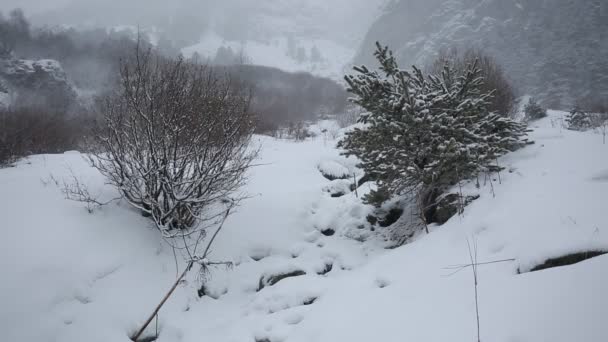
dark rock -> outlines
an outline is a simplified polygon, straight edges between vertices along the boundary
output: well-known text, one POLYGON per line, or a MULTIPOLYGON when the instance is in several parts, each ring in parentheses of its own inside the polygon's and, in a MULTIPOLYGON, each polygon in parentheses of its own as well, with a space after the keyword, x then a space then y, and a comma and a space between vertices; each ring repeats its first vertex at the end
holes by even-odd
POLYGON ((206 291, 205 286, 203 283, 199 289, 198 289, 197 293, 199 297, 200 298, 201 298, 206 295, 206 291))
POLYGON ((303 302, 303 305, 310 305, 314 303, 318 298, 316 297, 312 297, 308 299, 303 302))
MULTIPOLYGON (((461 206, 460 199, 460 195, 456 193, 451 193, 440 197, 437 201, 435 206, 428 210, 426 215, 427 223, 436 223, 439 225, 446 223, 450 218, 459 213, 459 211, 463 209, 459 207, 461 206)), ((466 206, 472 202, 480 197, 478 194, 474 196, 465 196, 462 202, 463 205, 466 206)))
POLYGON ((263 276, 261 277, 259 282, 258 291, 262 290, 264 287, 268 286, 272 286, 282 280, 290 277, 294 277, 301 276, 306 274, 307 273, 301 270, 296 270, 291 272, 280 274, 268 276, 263 276))
POLYGON ((379 225, 382 227, 388 227, 395 223, 402 215, 404 211, 400 208, 391 208, 383 220, 379 221, 379 225))
POLYGON ((328 263, 324 266, 326 267, 320 272, 317 272, 318 275, 324 275, 330 272, 333 268, 333 264, 332 263, 328 263))
POLYGON ((335 234, 335 230, 330 228, 329 228, 322 230, 321 233, 326 236, 333 236, 335 234))
MULTIPOLYGON (((532 268, 529 272, 533 272, 555 267, 559 267, 564 266, 571 265, 599 256, 603 255, 608 253, 608 251, 595 250, 591 251, 588 251, 569 254, 560 257, 552 258, 547 260, 543 263, 532 268)), ((518 273, 521 273, 518 269, 518 273)))
POLYGON ((377 221, 378 223, 378 219, 377 217, 370 214, 371 215, 367 215, 366 219, 372 226, 376 225, 377 221))
POLYGON ((353 191, 357 188, 371 180, 371 177, 367 174, 365 174, 358 180, 356 186, 355 184, 351 184, 351 191, 353 191))

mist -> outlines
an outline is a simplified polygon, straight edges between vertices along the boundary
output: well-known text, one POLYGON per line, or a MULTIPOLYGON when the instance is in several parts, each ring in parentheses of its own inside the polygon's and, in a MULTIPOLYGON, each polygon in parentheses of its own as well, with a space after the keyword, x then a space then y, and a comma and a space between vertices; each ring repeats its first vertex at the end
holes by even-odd
POLYGON ((5 12, 16 7, 22 8, 36 25, 90 27, 103 27, 130 26, 165 31, 176 38, 179 34, 183 40, 185 35, 192 44, 207 30, 214 30, 231 40, 265 40, 275 36, 292 35, 308 39, 329 39, 345 46, 354 47, 362 38, 381 6, 387 0, 339 0, 335 1, 305 0, 274 0, 258 2, 243 0, 229 0, 220 2, 211 0, 180 0, 171 2, 156 0, 103 1, 99 0, 55 0, 42 2, 34 0, 7 0, 0 3, 0 10, 5 12))

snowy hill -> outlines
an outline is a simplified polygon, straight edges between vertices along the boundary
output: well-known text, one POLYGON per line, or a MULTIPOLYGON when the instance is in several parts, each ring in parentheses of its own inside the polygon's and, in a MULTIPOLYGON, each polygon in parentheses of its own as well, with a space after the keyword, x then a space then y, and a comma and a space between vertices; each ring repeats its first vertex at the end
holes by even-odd
POLYGON ((173 41, 188 56, 197 51, 202 57, 214 59, 219 47, 232 48, 236 53, 242 49, 248 58, 247 63, 279 68, 289 71, 309 71, 316 75, 341 79, 345 64, 351 61, 367 30, 380 13, 387 0, 270 0, 254 2, 247 0, 228 0, 219 2, 210 0, 178 0, 170 2, 155 0, 130 0, 112 3, 95 0, 61 0, 55 8, 47 9, 36 8, 27 2, 22 5, 35 14, 32 19, 36 24, 82 27, 111 27, 132 26, 142 30, 155 32, 156 36, 173 41), (317 48, 320 56, 312 52, 313 47, 317 48))
MULTIPOLYGON (((604 319, 608 314, 608 255, 600 256, 573 265, 528 272, 546 260, 575 252, 608 251, 608 212, 604 209, 608 190, 608 145, 602 145, 602 137, 592 132, 575 132, 562 129, 564 112, 550 111, 549 117, 534 124, 531 137, 536 143, 499 160, 506 170, 477 190, 473 184, 463 184, 463 193, 478 193, 481 197, 467 207, 464 214, 398 248, 388 250, 383 227, 372 231, 366 217, 372 209, 351 193, 336 199, 324 190, 342 180, 328 181, 318 169, 357 173, 354 160, 340 157, 329 134, 298 143, 256 136, 262 146, 261 165, 253 170, 246 190, 251 196, 228 221, 210 258, 235 261, 232 269, 216 268, 206 281, 202 299, 196 293, 200 286, 194 270, 160 312, 158 319, 159 341, 352 341, 472 341, 476 339, 474 284, 470 267, 456 273, 449 266, 471 263, 466 241, 477 244, 477 262, 515 260, 478 266, 481 341, 580 341, 599 342, 608 340, 604 319), (277 282, 278 276, 292 275, 277 282)), ((119 202, 88 214, 82 204, 65 200, 55 183, 70 178, 69 167, 102 199, 114 198, 115 192, 75 153, 32 156, 13 168, 0 170, 0 204, 2 239, 0 251, 0 327, 4 341, 125 341, 143 323, 184 267, 182 262, 176 267, 173 251, 138 213, 119 202)), ((152 324, 146 336, 153 335, 156 324, 152 324)))
POLYGON ((300 57, 296 54, 289 54, 289 40, 287 36, 283 37, 278 36, 269 41, 250 40, 246 41, 227 40, 213 32, 209 31, 202 36, 199 43, 182 49, 182 53, 187 57, 191 57, 196 53, 202 58, 225 64, 242 63, 278 68, 285 71, 292 72, 305 71, 317 76, 327 77, 336 80, 342 80, 346 66, 343 61, 349 61, 353 59, 355 50, 326 39, 304 40, 293 43, 296 50, 304 53, 300 57), (220 48, 230 49, 234 55, 233 59, 225 61, 217 58, 220 48), (314 49, 320 52, 319 58, 312 59, 311 56, 314 49))
POLYGON ((244 52, 247 63, 278 68, 288 71, 306 71, 318 76, 328 77, 341 81, 347 63, 353 60, 357 48, 364 36, 367 29, 379 14, 386 0, 339 0, 335 1, 301 0, 271 0, 253 4, 249 1, 233 0, 226 2, 225 6, 219 5, 216 14, 211 21, 209 30, 203 34, 199 43, 182 50, 188 56, 196 52, 204 57, 213 59, 220 47, 230 48, 236 53, 244 52), (240 18, 238 22, 233 21, 235 16, 240 18))
POLYGON ((389 45, 401 60, 401 65, 408 66, 414 64, 422 66, 433 60, 439 50, 449 48, 465 49, 469 47, 480 48, 498 60, 517 89, 524 94, 532 94, 542 99, 550 107, 567 109, 577 101, 602 103, 608 95, 608 67, 604 57, 608 52, 608 41, 605 34, 608 30, 608 7, 604 1, 586 0, 559 0, 549 1, 527 0, 398 0, 390 3, 370 28, 356 58, 356 63, 370 65, 374 63, 372 52, 376 41, 389 45))

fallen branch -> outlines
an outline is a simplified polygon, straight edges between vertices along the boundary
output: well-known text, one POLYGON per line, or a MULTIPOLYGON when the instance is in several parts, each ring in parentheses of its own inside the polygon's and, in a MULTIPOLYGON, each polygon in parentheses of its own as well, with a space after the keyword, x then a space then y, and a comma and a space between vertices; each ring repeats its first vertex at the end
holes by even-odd
POLYGON ((171 288, 158 305, 143 325, 131 339, 132 341, 137 342, 140 337, 151 322, 157 316, 159 311, 175 290, 178 285, 192 268, 195 263, 199 263, 204 270, 209 266, 214 265, 220 265, 232 264, 228 262, 209 262, 206 258, 210 250, 210 248, 216 237, 223 227, 225 221, 229 215, 231 208, 228 208, 220 225, 213 235, 201 257, 194 256, 189 260, 188 265, 175 282, 171 288))

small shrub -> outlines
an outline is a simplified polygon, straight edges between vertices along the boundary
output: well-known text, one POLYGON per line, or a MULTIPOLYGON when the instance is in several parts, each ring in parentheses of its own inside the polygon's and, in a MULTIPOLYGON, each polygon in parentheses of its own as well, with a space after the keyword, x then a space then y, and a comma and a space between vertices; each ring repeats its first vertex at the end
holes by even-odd
POLYGON ((59 153, 78 148, 88 130, 90 123, 85 115, 72 117, 62 113, 49 111, 42 108, 12 108, 0 110, 0 166, 6 166, 23 157, 34 154, 51 153, 59 153))
POLYGON ((188 236, 200 231, 199 236, 204 236, 205 229, 225 217, 234 203, 243 197, 236 192, 246 180, 245 175, 257 153, 249 145, 254 122, 249 110, 250 92, 240 84, 224 74, 217 74, 207 66, 190 64, 181 59, 166 59, 152 54, 150 50, 142 50, 138 46, 131 57, 123 61, 120 70, 121 85, 99 103, 104 119, 96 136, 97 148, 92 155, 91 162, 119 191, 128 203, 150 216, 160 231, 168 238, 188 236))
POLYGON ((566 117, 566 122, 568 129, 572 130, 581 131, 589 130, 592 126, 592 118, 590 114, 582 110, 579 106, 574 107, 566 117))
POLYGON ((534 98, 530 98, 528 102, 524 107, 525 119, 529 121, 537 120, 543 118, 547 116, 547 111, 546 109, 541 107, 534 98))

